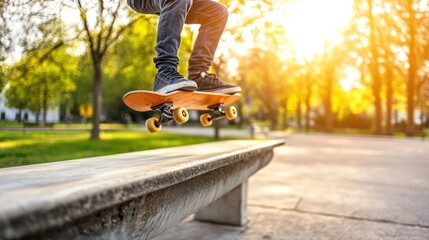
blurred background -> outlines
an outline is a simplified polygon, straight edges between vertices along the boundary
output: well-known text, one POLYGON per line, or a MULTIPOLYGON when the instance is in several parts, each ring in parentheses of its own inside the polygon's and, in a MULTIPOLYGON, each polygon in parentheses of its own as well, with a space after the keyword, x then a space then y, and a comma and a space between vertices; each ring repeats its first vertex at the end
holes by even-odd
MULTIPOLYGON (((257 123, 275 130, 338 132, 356 132, 383 135, 401 134, 412 137, 423 134, 429 118, 429 4, 427 0, 307 0, 285 1, 263 0, 222 0, 230 11, 228 24, 218 49, 212 71, 225 81, 239 84, 243 90, 242 97, 237 106, 241 117, 231 124, 238 128, 245 128, 250 123, 257 123)), ((122 96, 129 91, 139 89, 151 89, 156 71, 154 65, 157 16, 138 14, 129 9, 124 1, 101 1, 3 0, 0 4, 0 125, 32 123, 39 125, 57 124, 90 123, 91 139, 99 139, 100 123, 141 123, 149 116, 129 109, 122 103, 122 96)), ((183 31, 180 49, 180 72, 186 76, 187 62, 200 26, 188 24, 183 31)))
MULTIPOLYGON (((165 127, 157 134, 148 134, 143 123, 152 114, 135 112, 123 104, 122 97, 126 92, 138 89, 151 90, 156 72, 154 62, 158 16, 138 14, 128 7, 125 0, 0 0, 0 168, 82 158, 229 139, 243 139, 272 137, 286 139, 287 145, 277 148, 274 161, 250 181, 249 209, 250 225, 244 229, 213 225, 211 229, 196 222, 190 223, 198 231, 190 231, 186 222, 172 229, 165 239, 178 239, 182 233, 182 239, 217 236, 220 232, 237 236, 264 239, 286 238, 301 239, 429 239, 429 163, 429 142, 417 138, 426 136, 429 120, 429 0, 220 0, 229 10, 229 20, 216 53, 212 71, 225 81, 240 85, 243 90, 241 99, 235 104, 240 116, 233 122, 216 122, 213 128, 201 128, 197 112, 190 112, 192 121, 180 127, 165 127), (350 134, 367 135, 372 137, 355 137, 350 134)), ((199 25, 186 25, 182 34, 179 71, 187 77, 188 60, 198 33, 199 25)), ((9 172, 3 171, 3 186, 9 186, 9 172)), ((29 179, 26 169, 19 177, 29 179)))

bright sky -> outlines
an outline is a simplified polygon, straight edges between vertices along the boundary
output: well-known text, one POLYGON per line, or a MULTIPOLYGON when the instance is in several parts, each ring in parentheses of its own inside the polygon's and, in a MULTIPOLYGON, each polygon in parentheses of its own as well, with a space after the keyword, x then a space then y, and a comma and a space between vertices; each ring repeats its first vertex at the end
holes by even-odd
MULTIPOLYGON (((284 23, 285 31, 285 37, 291 41, 298 57, 298 61, 311 60, 315 54, 322 52, 325 43, 329 42, 338 44, 342 42, 342 37, 340 31, 346 28, 350 22, 353 12, 353 0, 298 0, 290 5, 290 15, 287 15, 284 23)), ((344 91, 350 91, 358 83, 359 75, 351 69, 347 69, 343 78, 339 82, 344 91)))
POLYGON ((298 0, 289 4, 288 11, 290 14, 285 16, 284 23, 285 32, 285 37, 291 41, 297 53, 298 58, 311 60, 313 54, 321 52, 325 41, 339 43, 342 41, 340 31, 349 25, 352 15, 352 10, 353 0, 298 0))

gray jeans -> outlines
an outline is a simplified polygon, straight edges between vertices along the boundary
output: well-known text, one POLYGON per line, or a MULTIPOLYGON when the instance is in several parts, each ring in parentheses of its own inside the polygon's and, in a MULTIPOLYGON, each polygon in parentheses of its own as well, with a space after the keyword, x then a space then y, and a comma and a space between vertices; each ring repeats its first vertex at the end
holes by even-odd
POLYGON ((191 76, 198 74, 203 71, 207 71, 212 63, 217 46, 226 24, 228 16, 228 12, 225 6, 217 2, 210 0, 127 0, 128 5, 135 11, 146 14, 158 14, 160 17, 158 25, 156 52, 158 56, 154 58, 155 65, 160 72, 163 68, 172 67, 176 69, 179 63, 177 54, 181 39, 181 34, 184 24, 201 24, 199 31, 189 62, 188 74, 191 76))

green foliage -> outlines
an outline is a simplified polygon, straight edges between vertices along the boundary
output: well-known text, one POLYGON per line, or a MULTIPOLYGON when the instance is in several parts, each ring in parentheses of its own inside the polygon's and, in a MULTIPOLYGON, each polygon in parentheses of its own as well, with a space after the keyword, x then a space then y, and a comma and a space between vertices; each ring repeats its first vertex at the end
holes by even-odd
POLYGON ((107 113, 109 120, 121 120, 122 116, 125 112, 133 113, 122 103, 122 98, 125 93, 132 90, 141 89, 151 89, 155 78, 156 70, 152 60, 156 55, 154 50, 156 35, 156 18, 148 18, 134 25, 127 31, 126 31, 121 39, 109 53, 103 66, 104 78, 103 95, 106 97, 103 103, 104 107, 104 112, 107 113))
POLYGON ((45 51, 41 50, 29 54, 20 61, 14 65, 9 76, 10 82, 10 86, 5 93, 8 100, 8 106, 20 109, 26 108, 37 113, 44 109, 45 113, 49 108, 53 107, 70 98, 70 92, 75 89, 75 85, 72 80, 73 76, 76 71, 76 65, 73 57, 68 54, 65 49, 62 48, 45 55, 45 51))
POLYGON ((79 106, 82 104, 88 104, 92 102, 92 86, 93 70, 91 67, 91 60, 88 52, 85 54, 78 57, 76 61, 77 63, 77 72, 75 73, 73 81, 75 82, 76 88, 72 95, 73 113, 78 117, 79 111, 79 106))
POLYGON ((78 0, 73 3, 75 10, 79 11, 81 31, 79 31, 81 40, 86 46, 86 51, 91 55, 91 66, 94 73, 92 80, 92 104, 94 113, 92 117, 92 122, 91 139, 95 140, 99 139, 100 129, 100 125, 103 107, 102 103, 103 95, 103 64, 106 60, 106 53, 110 51, 118 42, 126 30, 127 30, 144 18, 143 15, 132 14, 123 1, 115 1, 103 0, 96 2, 78 0))
POLYGON ((0 59, 0 94, 3 90, 3 89, 5 86, 7 82, 6 73, 6 65, 4 65, 1 61, 0 59))
POLYGON ((277 124, 277 120, 278 112, 281 108, 285 98, 289 93, 289 89, 286 88, 290 76, 287 75, 287 71, 282 71, 283 67, 283 63, 273 51, 256 48, 249 50, 249 54, 241 59, 239 71, 244 94, 251 100, 251 107, 254 109, 249 112, 256 117, 263 115, 268 116, 271 122, 271 127, 275 128, 277 124))
POLYGON ((35 37, 42 33, 37 29, 46 22, 56 18, 56 9, 52 3, 52 0, 0 0, 0 27, 1 31, 0 38, 0 58, 7 57, 9 53, 14 51, 16 45, 18 45, 25 50, 29 50, 33 48, 34 40, 41 38, 35 37), (41 9, 43 9, 43 14, 40 14, 41 9))

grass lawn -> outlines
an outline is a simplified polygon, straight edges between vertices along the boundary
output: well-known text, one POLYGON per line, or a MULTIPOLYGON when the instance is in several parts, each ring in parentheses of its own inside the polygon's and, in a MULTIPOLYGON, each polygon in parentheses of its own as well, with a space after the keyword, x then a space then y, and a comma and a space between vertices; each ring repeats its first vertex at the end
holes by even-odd
POLYGON ((167 147, 183 145, 213 141, 213 138, 201 136, 186 136, 174 134, 163 133, 159 133, 151 135, 145 132, 121 131, 101 132, 101 141, 95 141, 89 140, 89 131, 74 131, 72 132, 0 132, 0 168, 31 164, 42 163, 73 159, 105 155, 167 147))

